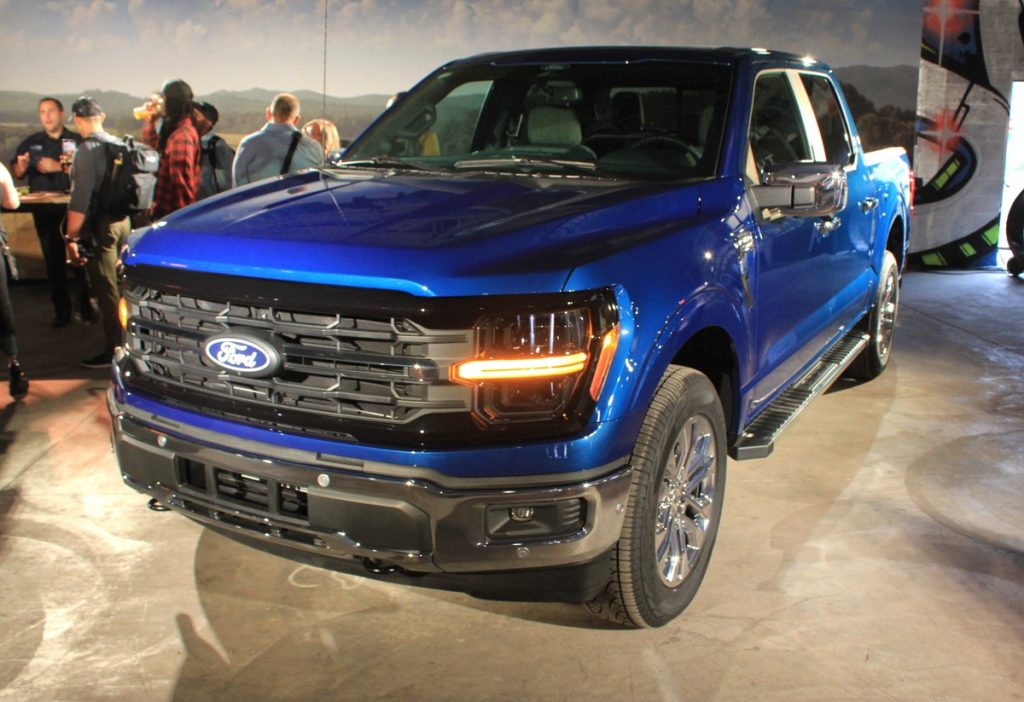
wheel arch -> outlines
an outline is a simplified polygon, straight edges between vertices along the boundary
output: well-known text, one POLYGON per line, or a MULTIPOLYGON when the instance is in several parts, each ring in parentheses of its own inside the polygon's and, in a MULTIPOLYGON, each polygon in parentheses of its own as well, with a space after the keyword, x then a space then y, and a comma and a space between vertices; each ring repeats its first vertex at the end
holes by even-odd
POLYGON ((670 364, 682 365, 696 369, 706 375, 718 391, 726 417, 728 431, 731 435, 743 421, 741 391, 747 379, 750 364, 747 323, 742 300, 730 300, 725 290, 715 294, 707 290, 703 295, 696 296, 678 309, 650 347, 652 351, 646 360, 643 377, 638 384, 631 407, 644 412, 655 392, 660 379, 670 364))
POLYGON ((727 430, 731 433, 735 430, 733 422, 739 411, 739 364, 735 343, 727 331, 719 326, 710 326, 701 329, 687 339, 671 360, 671 364, 692 368, 699 371, 707 377, 715 387, 722 405, 725 416, 727 430))
POLYGON ((897 271, 903 271, 905 262, 907 246, 907 236, 904 218, 902 214, 897 213, 894 217, 889 229, 886 240, 885 249, 893 253, 897 262, 897 271))

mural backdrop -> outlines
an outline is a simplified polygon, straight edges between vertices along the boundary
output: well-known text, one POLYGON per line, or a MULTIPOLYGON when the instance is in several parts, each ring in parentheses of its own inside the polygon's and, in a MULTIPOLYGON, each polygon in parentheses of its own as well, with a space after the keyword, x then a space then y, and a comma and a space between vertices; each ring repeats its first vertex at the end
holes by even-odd
MULTIPOLYGON (((965 266, 994 262, 998 239, 1007 131, 1009 120, 1009 97, 1015 70, 1021 80, 1024 76, 1024 0, 926 0, 923 21, 915 151, 915 171, 924 185, 918 189, 911 249, 913 262, 929 267, 965 266)), ((1024 208, 1024 197, 1016 200, 1024 208)))

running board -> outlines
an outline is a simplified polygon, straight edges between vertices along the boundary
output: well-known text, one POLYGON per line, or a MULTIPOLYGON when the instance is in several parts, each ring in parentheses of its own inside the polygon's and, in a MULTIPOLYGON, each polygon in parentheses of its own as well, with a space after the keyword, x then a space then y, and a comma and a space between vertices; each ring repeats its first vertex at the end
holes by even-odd
POLYGON ((736 460, 762 458, 771 454, 776 439, 811 401, 829 387, 857 357, 868 344, 870 338, 867 334, 855 333, 845 337, 838 342, 796 382, 772 401, 742 433, 731 447, 730 454, 736 460))

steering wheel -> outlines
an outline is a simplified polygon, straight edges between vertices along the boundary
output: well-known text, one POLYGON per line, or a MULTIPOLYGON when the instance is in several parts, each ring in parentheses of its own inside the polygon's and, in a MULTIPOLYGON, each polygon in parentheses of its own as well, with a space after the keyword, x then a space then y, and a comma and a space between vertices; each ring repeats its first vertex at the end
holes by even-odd
POLYGON ((640 139, 632 145, 633 150, 645 148, 649 145, 661 143, 683 151, 693 160, 689 165, 694 165, 701 159, 701 154, 691 145, 676 137, 665 134, 655 134, 640 139))

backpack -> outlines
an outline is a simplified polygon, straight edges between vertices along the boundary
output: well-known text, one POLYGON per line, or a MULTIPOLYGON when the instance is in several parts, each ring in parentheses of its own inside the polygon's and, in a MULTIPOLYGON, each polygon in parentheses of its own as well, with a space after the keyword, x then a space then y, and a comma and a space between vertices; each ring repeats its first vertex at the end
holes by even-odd
MULTIPOLYGON (((221 166, 217 161, 217 148, 219 143, 227 143, 218 135, 214 134, 210 138, 205 146, 202 147, 202 152, 206 157, 211 169, 212 180, 214 189, 212 193, 206 193, 210 195, 225 191, 231 187, 230 176, 231 160, 227 165, 229 182, 223 184, 218 181, 216 173, 221 166)), ((233 158, 235 151, 228 144, 227 149, 233 158)))
POLYGON ((108 158, 107 168, 94 203, 99 213, 118 219, 145 212, 153 206, 156 181, 156 175, 160 160, 158 152, 144 143, 136 143, 130 136, 126 136, 123 143, 113 143, 95 140, 103 145, 108 158))

